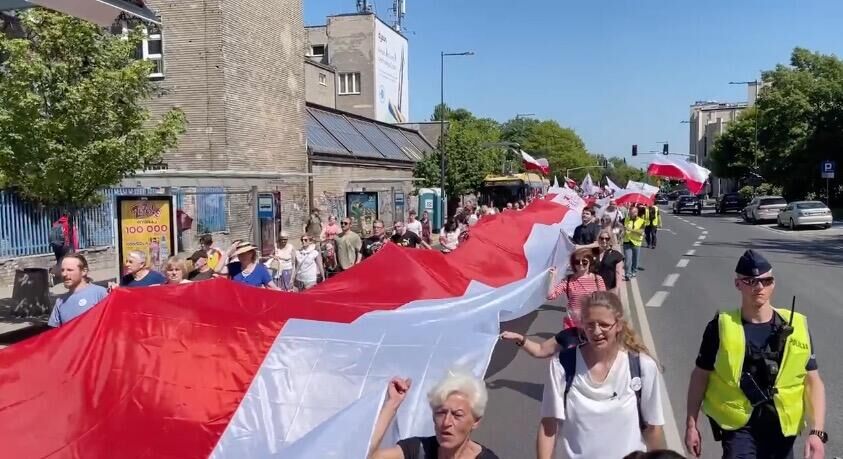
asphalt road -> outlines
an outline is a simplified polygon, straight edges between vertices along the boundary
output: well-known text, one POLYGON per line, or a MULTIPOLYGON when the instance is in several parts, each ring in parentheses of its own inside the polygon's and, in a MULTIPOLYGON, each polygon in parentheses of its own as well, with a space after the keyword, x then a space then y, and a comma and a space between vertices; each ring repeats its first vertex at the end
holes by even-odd
MULTIPOLYGON (((773 302, 777 307, 789 307, 794 294, 797 298, 797 310, 807 315, 821 373, 826 384, 827 400, 826 429, 832 439, 826 449, 828 458, 843 457, 843 361, 837 354, 835 343, 843 323, 843 227, 837 225, 829 230, 802 230, 794 232, 769 225, 751 225, 741 222, 736 215, 674 216, 664 212, 664 229, 659 234, 659 246, 656 250, 642 249, 641 265, 646 269, 623 292, 624 302, 648 344, 652 346, 665 369, 663 376, 669 401, 665 408, 671 411, 676 423, 666 426, 668 446, 680 451, 684 430, 685 404, 687 384, 705 325, 721 309, 738 308, 740 297, 733 284, 735 263, 745 249, 753 248, 762 252, 772 263, 777 281, 773 302)), ((473 438, 492 449, 502 458, 533 458, 540 402, 547 361, 534 360, 508 343, 500 343, 496 349, 486 379, 491 392, 486 416, 473 438)), ((545 339, 560 329, 563 308, 557 305, 547 305, 527 317, 502 325, 503 330, 526 332, 535 339, 545 339)), ((720 446, 713 440, 703 415, 703 458, 721 457, 720 446)), ((801 457, 802 442, 798 442, 796 457, 801 457)))

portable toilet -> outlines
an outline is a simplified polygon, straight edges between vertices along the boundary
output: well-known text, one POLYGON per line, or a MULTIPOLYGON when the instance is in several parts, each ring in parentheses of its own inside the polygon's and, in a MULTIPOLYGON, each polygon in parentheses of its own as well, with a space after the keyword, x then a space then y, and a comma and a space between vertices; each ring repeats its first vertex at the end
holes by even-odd
POLYGON ((443 225, 441 205, 441 194, 439 188, 421 188, 418 193, 418 206, 417 206, 419 218, 423 212, 427 211, 430 217, 432 230, 433 232, 438 233, 443 225))

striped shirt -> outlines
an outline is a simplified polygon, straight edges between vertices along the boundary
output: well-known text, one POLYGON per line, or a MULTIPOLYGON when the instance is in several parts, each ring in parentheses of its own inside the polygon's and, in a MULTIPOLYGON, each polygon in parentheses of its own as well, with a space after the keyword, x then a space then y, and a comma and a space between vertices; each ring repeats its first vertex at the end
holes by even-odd
POLYGON ((563 328, 565 329, 574 327, 578 325, 579 321, 582 299, 587 296, 596 291, 603 291, 607 289, 602 278, 596 274, 588 274, 577 278, 570 276, 556 285, 552 290, 548 298, 550 300, 556 299, 564 293, 567 297, 567 315, 563 321, 563 328))

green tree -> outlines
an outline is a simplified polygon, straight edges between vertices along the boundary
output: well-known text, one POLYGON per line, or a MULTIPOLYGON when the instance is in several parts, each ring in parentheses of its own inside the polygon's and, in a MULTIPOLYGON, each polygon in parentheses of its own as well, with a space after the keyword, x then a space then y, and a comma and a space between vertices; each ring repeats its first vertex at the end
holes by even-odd
POLYGON ((141 29, 131 32, 127 38, 112 35, 94 24, 43 9, 30 9, 20 17, 27 37, 15 39, 0 34, 0 175, 6 184, 31 199, 72 209, 97 202, 100 188, 116 185, 123 178, 160 161, 164 152, 175 147, 187 121, 181 110, 172 110, 153 123, 144 102, 158 94, 159 88, 148 78, 153 64, 136 59, 136 50, 141 40, 141 29))
MULTIPOLYGON (((825 55, 797 47, 792 53, 789 65, 779 65, 774 69, 763 73, 764 88, 758 98, 755 111, 750 111, 730 126, 714 147, 712 164, 715 172, 731 177, 739 177, 747 170, 752 158, 750 154, 755 139, 754 116, 758 118, 758 172, 766 183, 782 187, 785 196, 794 199, 802 198, 810 192, 825 194, 825 182, 819 177, 819 167, 822 160, 829 159, 843 163, 843 61, 833 55, 825 55)), ((840 197, 831 197, 835 202, 840 197)), ((832 190, 840 189, 833 185, 832 190)))
POLYGON ((624 188, 629 180, 647 183, 652 183, 651 177, 647 176, 646 171, 636 167, 627 164, 623 158, 613 157, 607 160, 610 166, 605 171, 604 176, 608 177, 617 185, 624 188))
POLYGON ((715 175, 727 178, 742 179, 755 169, 755 165, 764 162, 764 154, 756 147, 756 125, 757 111, 754 107, 744 111, 715 142, 706 166, 710 168, 715 175))
MULTIPOLYGON (((500 149, 488 145, 500 141, 500 127, 496 120, 477 118, 465 109, 452 110, 445 107, 449 126, 445 139, 439 139, 446 142, 446 178, 445 191, 449 199, 449 214, 455 208, 461 196, 479 191, 483 181, 488 174, 499 173, 505 153, 500 149)), ((414 176, 422 180, 418 185, 424 187, 440 187, 440 167, 441 153, 438 149, 416 164, 414 176)), ((437 111, 432 118, 433 120, 442 111, 437 105, 437 111)))

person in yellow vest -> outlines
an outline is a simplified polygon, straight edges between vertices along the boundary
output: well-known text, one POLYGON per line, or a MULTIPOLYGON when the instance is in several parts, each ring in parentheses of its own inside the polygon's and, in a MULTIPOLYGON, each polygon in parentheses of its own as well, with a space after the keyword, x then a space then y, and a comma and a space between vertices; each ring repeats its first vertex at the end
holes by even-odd
POLYGON ((625 258, 624 270, 625 274, 624 279, 628 281, 631 278, 635 277, 639 268, 639 263, 640 249, 643 243, 644 236, 645 220, 639 216, 639 210, 636 206, 631 206, 627 217, 624 222, 624 237, 623 246, 625 258))
POLYGON ((657 242, 657 233, 658 229, 661 225, 660 209, 656 206, 651 206, 646 208, 644 219, 646 223, 645 230, 645 243, 648 248, 655 249, 657 242))
POLYGON ((685 446, 694 457, 702 455, 702 444, 697 418, 701 407, 710 420, 715 439, 722 444, 723 458, 792 458, 795 438, 802 432, 804 423, 808 426, 803 458, 824 459, 824 444, 829 440, 824 428, 825 412, 825 388, 819 373, 805 316, 792 310, 774 308, 770 302, 775 285, 771 264, 758 252, 748 249, 737 263, 735 285, 741 294, 741 308, 720 313, 707 325, 688 388, 685 446))

